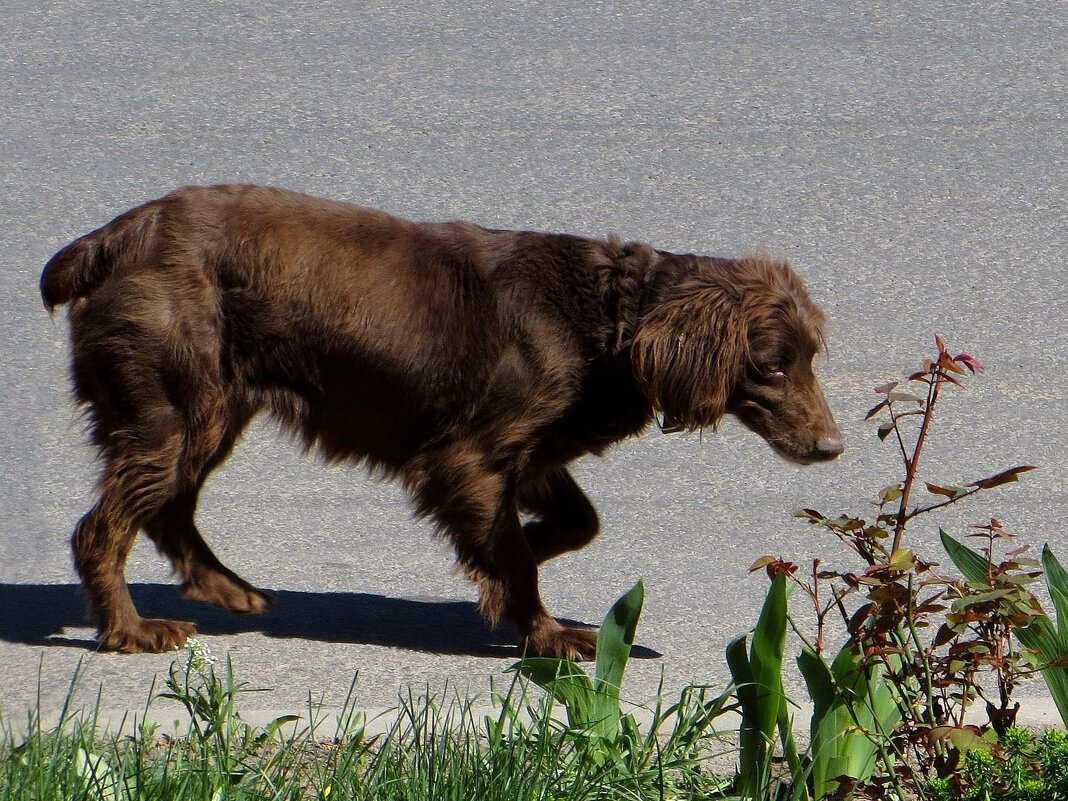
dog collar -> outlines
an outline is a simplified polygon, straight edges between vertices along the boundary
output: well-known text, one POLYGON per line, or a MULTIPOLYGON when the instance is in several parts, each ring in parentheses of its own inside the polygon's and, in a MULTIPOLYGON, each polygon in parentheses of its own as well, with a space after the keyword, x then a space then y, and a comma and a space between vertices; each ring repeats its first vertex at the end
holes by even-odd
POLYGON ((637 311, 637 317, 636 322, 640 322, 651 299, 653 287, 656 276, 655 266, 649 270, 644 280, 637 311))

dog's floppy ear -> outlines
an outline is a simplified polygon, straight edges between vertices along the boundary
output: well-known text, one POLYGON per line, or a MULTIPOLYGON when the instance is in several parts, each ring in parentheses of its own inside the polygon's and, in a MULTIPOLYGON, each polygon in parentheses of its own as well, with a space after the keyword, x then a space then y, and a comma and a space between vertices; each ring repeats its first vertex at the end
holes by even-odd
POLYGON ((715 426, 724 413, 731 389, 744 368, 748 353, 746 327, 737 301, 720 285, 692 276, 685 279, 650 307, 641 319, 632 344, 631 358, 635 373, 653 407, 664 413, 666 417, 690 430, 706 426, 715 426))

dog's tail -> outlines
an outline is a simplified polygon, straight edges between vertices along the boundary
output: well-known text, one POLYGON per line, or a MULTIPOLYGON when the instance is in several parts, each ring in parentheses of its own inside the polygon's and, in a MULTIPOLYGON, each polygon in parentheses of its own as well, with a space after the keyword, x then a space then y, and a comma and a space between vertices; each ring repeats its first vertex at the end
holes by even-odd
POLYGON ((108 277, 119 265, 139 261, 154 248, 162 203, 154 201, 124 213, 104 226, 75 240, 55 254, 45 266, 40 281, 40 291, 45 305, 51 314, 56 307, 88 294, 108 277))

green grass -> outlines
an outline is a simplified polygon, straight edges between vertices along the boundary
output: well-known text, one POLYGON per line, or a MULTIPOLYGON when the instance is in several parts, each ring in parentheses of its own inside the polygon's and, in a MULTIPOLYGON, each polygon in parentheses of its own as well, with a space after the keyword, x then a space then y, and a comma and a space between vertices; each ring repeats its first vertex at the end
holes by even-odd
POLYGON ((184 731, 169 736, 151 724, 135 723, 132 734, 118 735, 101 725, 94 710, 76 714, 66 708, 55 726, 45 727, 35 712, 19 728, 0 720, 0 801, 131 801, 135 799, 200 800, 287 799, 366 799, 375 801, 445 799, 489 801, 696 798, 712 797, 720 783, 702 763, 716 737, 709 724, 719 708, 719 698, 707 703, 702 692, 692 687, 672 707, 654 710, 644 735, 627 746, 643 748, 628 770, 617 761, 590 759, 589 738, 594 732, 570 725, 557 701, 517 676, 507 688, 478 703, 457 697, 448 700, 410 693, 401 698, 390 718, 369 724, 355 708, 352 691, 338 720, 324 721, 311 709, 302 716, 288 715, 260 728, 245 724, 239 714, 241 695, 248 690, 235 679, 231 664, 219 669, 198 643, 164 680, 166 687, 147 704, 142 717, 150 717, 155 698, 177 700, 189 713, 184 731))

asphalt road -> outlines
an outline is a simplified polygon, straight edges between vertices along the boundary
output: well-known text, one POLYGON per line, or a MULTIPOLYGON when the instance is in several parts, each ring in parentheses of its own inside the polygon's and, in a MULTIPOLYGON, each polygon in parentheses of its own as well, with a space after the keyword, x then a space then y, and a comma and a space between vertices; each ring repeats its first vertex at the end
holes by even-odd
MULTIPOLYGON (((929 450, 927 478, 956 484, 1023 462, 1044 468, 914 532, 914 547, 938 559, 936 522, 955 532, 994 514, 1029 544, 1047 542, 1068 559, 1064 463, 1068 450, 1068 302, 1064 279, 1068 246, 1068 16, 1062 3, 801 3, 788 10, 761 10, 750 3, 516 2, 263 3, 30 2, 7 0, 0 40, 0 537, 0 712, 19 719, 39 694, 46 713, 57 710, 76 664, 82 662, 81 700, 101 692, 106 710, 139 709, 171 657, 96 655, 69 557, 68 533, 90 503, 95 469, 67 392, 67 322, 44 313, 36 290, 40 269, 55 249, 131 206, 185 183, 262 182, 371 205, 415 219, 468 219, 491 227, 544 229, 645 240, 669 250, 730 255, 760 247, 792 258, 830 318, 830 350, 819 370, 850 447, 834 465, 804 469, 784 463, 754 436, 729 423, 703 437, 651 433, 575 470, 603 515, 604 532, 593 546, 543 569, 543 597, 558 616, 596 624, 614 598, 642 576, 648 597, 638 636, 646 657, 632 666, 625 694, 637 701, 691 682, 725 686, 724 644, 753 623, 766 580, 745 570, 761 554, 847 563, 839 547, 789 515, 797 507, 863 512, 874 491, 898 477, 894 454, 863 420, 875 385, 909 371, 930 351, 933 331, 989 368, 945 406, 929 450)), ((474 610, 475 595, 426 526, 412 522, 399 489, 303 458, 265 424, 257 427, 206 490, 200 524, 225 563, 279 597, 268 615, 247 619, 180 602, 164 562, 142 542, 128 570, 142 612, 196 618, 213 652, 231 656, 240 679, 269 691, 245 699, 246 713, 300 709, 309 696, 336 706, 357 674, 356 703, 367 710, 389 707, 402 688, 484 693, 516 656, 508 632, 488 632, 474 610)), ((1044 687, 1033 683, 1022 690, 1040 711, 1044 687)))

